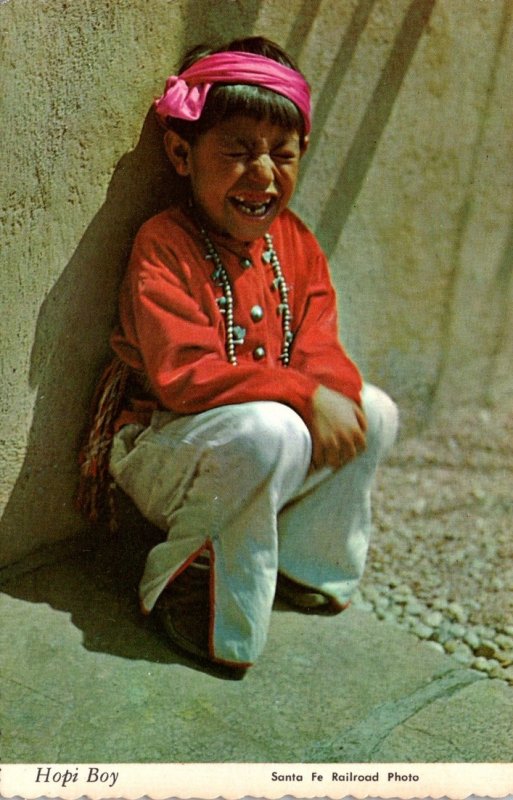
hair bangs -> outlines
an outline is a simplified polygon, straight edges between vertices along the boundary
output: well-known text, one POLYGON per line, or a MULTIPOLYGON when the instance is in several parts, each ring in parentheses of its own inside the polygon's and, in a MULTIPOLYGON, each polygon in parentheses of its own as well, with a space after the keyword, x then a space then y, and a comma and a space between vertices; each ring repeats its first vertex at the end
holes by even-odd
POLYGON ((284 96, 261 86, 245 84, 223 84, 212 87, 204 109, 205 122, 209 117, 212 122, 218 122, 237 115, 245 115, 257 120, 267 120, 273 124, 278 125, 289 131, 296 130, 303 136, 304 132, 304 122, 301 112, 293 102, 284 96))

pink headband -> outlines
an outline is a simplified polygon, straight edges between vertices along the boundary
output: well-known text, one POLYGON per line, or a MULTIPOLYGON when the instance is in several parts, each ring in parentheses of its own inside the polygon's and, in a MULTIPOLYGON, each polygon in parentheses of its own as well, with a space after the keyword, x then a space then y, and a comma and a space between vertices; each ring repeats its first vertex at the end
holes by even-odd
POLYGON ((304 117, 306 133, 311 129, 311 113, 310 92, 307 82, 299 72, 276 61, 256 54, 236 51, 225 51, 202 58, 178 76, 171 76, 167 79, 164 94, 155 101, 156 112, 163 122, 167 116, 193 121, 200 118, 210 88, 216 83, 235 84, 254 84, 270 89, 290 99, 299 109, 304 117))

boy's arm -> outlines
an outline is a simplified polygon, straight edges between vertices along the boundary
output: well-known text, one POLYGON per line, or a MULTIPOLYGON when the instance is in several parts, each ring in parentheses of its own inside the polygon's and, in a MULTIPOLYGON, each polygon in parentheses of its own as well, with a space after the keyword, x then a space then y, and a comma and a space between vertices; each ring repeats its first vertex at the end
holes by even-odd
POLYGON ((336 295, 330 279, 327 261, 322 251, 318 250, 317 255, 310 260, 306 283, 303 288, 304 297, 300 306, 303 310, 293 348, 292 366, 315 379, 318 383, 312 398, 312 416, 310 426, 313 443, 313 464, 317 467, 329 465, 336 468, 346 463, 358 454, 365 446, 366 419, 360 405, 360 395, 362 380, 359 372, 339 342, 336 295))

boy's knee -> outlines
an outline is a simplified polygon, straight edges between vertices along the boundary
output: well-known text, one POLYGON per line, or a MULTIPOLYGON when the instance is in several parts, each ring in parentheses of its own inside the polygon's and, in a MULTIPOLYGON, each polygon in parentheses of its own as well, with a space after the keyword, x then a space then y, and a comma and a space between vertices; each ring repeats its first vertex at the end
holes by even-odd
POLYGON ((233 429, 234 437, 237 441, 237 446, 244 450, 250 451, 253 458, 262 458, 266 460, 273 458, 286 450, 291 457, 309 462, 311 453, 311 440, 309 432, 301 417, 291 408, 283 404, 272 401, 249 402, 234 408, 233 429))
POLYGON ((367 439, 368 447, 374 446, 380 451, 380 455, 384 455, 392 446, 397 436, 399 417, 397 405, 384 391, 371 384, 365 384, 362 393, 362 403, 368 424, 367 439))

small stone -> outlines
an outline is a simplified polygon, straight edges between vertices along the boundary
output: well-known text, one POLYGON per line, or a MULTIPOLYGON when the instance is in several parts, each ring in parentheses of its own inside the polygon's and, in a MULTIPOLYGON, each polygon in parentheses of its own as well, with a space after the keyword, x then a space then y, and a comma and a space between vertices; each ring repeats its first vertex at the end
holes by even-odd
POLYGON ((481 671, 487 671, 488 666, 488 662, 486 658, 482 657, 477 657, 479 658, 475 658, 471 663, 471 666, 475 669, 481 671))
POLYGON ((415 601, 406 603, 405 609, 406 613, 415 616, 420 616, 425 610, 425 608, 420 602, 415 601))
POLYGON ((498 650, 495 654, 496 657, 504 667, 513 664, 513 650, 498 650))
POLYGON ((472 630, 467 630, 463 636, 463 640, 474 650, 480 645, 481 641, 480 637, 472 630))
POLYGON ((432 602, 431 607, 435 610, 446 611, 449 605, 449 604, 448 600, 442 597, 438 598, 437 598, 432 602))
POLYGON ((445 652, 443 645, 435 641, 431 640, 427 640, 426 643, 431 649, 435 650, 440 653, 444 654, 445 652))
POLYGON ((501 632, 506 635, 513 637, 513 625, 505 625, 501 627, 501 632))
POLYGON ((425 624, 433 628, 439 627, 443 621, 443 616, 440 611, 428 611, 421 616, 421 621, 425 624))
POLYGON ((498 633, 495 637, 495 643, 499 645, 501 648, 505 650, 509 649, 513 649, 513 637, 505 634, 498 633))
POLYGON ((500 666, 494 666, 489 672, 489 677, 502 680, 505 680, 504 673, 504 669, 500 666))
POLYGON ((444 648, 447 653, 452 654, 456 652, 460 643, 457 639, 452 639, 452 638, 447 640, 444 644, 444 648))
POLYGON ((451 617, 458 622, 462 623, 467 620, 467 613, 460 604, 455 602, 451 602, 446 609, 451 617))
POLYGON ((466 632, 466 628, 462 624, 453 622, 448 624, 448 629, 452 635, 456 638, 463 638, 466 632))
POLYGON ((513 666, 507 666, 509 667, 502 669, 503 678, 508 681, 508 682, 513 683, 513 666))
POLYGON ((468 649, 459 648, 453 653, 452 657, 459 663, 467 665, 471 663, 474 657, 472 652, 469 647, 468 649))
POLYGON ((433 628, 423 624, 421 622, 417 622, 412 628, 412 633, 422 639, 428 639, 433 633, 433 628))

